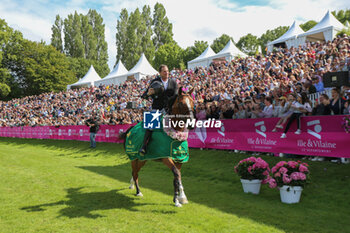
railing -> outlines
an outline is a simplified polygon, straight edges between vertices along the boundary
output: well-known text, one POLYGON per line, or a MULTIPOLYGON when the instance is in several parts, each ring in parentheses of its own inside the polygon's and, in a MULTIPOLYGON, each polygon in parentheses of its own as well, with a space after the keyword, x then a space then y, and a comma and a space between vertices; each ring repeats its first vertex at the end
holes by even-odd
POLYGON ((315 107, 316 103, 316 102, 322 94, 327 94, 330 99, 331 99, 331 90, 333 89, 329 88, 331 89, 327 89, 321 92, 313 93, 314 94, 309 94, 308 96, 312 104, 312 107, 315 107))

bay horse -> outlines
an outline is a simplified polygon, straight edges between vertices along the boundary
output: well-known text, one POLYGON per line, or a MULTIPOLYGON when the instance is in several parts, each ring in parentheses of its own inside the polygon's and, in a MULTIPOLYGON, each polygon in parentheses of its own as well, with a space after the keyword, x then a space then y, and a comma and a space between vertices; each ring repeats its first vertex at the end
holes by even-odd
MULTIPOLYGON (((180 87, 179 89, 179 93, 174 102, 171 109, 170 121, 174 123, 171 124, 173 129, 179 132, 187 131, 192 128, 191 126, 186 128, 186 125, 181 127, 175 122, 190 120, 192 121, 195 120, 194 109, 194 103, 191 95, 193 91, 193 87, 188 93, 184 93, 180 87)), ((171 156, 164 155, 164 158, 156 159, 152 159, 156 161, 160 161, 168 167, 172 171, 174 178, 173 182, 174 190, 174 194, 173 201, 176 207, 180 207, 184 204, 188 204, 188 201, 184 191, 181 178, 181 174, 182 162, 174 160, 171 156)), ((130 189, 136 188, 136 196, 144 196, 140 190, 139 182, 139 178, 138 174, 143 166, 145 165, 148 159, 142 160, 134 157, 130 158, 130 155, 127 153, 130 159, 134 159, 131 161, 132 173, 132 177, 130 181, 130 189)), ((124 139, 124 148, 127 152, 126 144, 128 137, 129 132, 138 125, 129 128, 126 132, 121 134, 121 138, 124 139)), ((151 139, 152 142, 154 136, 154 132, 151 139)), ((135 150, 138 151, 139 147, 135 150)), ((168 137, 170 136, 164 135, 168 137)))

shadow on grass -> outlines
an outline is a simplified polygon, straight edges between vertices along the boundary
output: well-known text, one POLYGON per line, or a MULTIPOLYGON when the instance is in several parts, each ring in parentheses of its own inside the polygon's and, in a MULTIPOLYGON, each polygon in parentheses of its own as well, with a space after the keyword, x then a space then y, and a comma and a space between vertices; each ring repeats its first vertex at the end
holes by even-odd
POLYGON ((146 203, 139 204, 134 202, 134 199, 119 193, 118 192, 124 189, 116 190, 112 190, 105 192, 95 192, 85 193, 81 191, 82 187, 78 188, 70 188, 65 191, 67 191, 66 200, 56 202, 24 207, 20 209, 29 212, 33 212, 44 211, 46 207, 58 206, 62 205, 67 206, 59 211, 59 217, 63 217, 63 216, 71 218, 83 217, 96 219, 94 218, 105 217, 98 214, 94 214, 90 212, 101 210, 118 209, 125 209, 131 211, 137 211, 136 207, 146 205, 151 205, 146 203))

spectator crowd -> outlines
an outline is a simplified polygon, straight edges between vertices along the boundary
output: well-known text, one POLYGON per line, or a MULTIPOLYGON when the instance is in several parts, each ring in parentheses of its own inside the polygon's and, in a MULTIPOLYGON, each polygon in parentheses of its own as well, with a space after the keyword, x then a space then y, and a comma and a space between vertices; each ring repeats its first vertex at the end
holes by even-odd
MULTIPOLYGON (((315 104, 311 103, 307 96, 325 91, 323 80, 323 75, 328 72, 343 71, 348 71, 350 67, 350 37, 343 36, 328 42, 322 42, 308 43, 297 48, 279 48, 274 51, 263 56, 261 54, 245 58, 237 58, 229 62, 225 61, 215 61, 207 68, 199 67, 193 70, 185 70, 173 69, 170 74, 184 89, 195 88, 193 93, 197 119, 233 119, 278 117, 282 118, 275 128, 281 128, 292 116, 296 119, 302 115, 313 115, 349 114, 350 88, 344 85, 341 89, 333 88, 330 96, 326 94, 320 95, 315 104)), ((118 86, 113 85, 93 87, 84 87, 57 93, 46 93, 39 95, 26 97, 9 101, 0 101, 0 126, 6 126, 83 125, 90 116, 97 113, 101 124, 129 124, 141 121, 143 111, 150 109, 151 102, 139 98, 154 76, 141 80, 128 81, 118 86)))

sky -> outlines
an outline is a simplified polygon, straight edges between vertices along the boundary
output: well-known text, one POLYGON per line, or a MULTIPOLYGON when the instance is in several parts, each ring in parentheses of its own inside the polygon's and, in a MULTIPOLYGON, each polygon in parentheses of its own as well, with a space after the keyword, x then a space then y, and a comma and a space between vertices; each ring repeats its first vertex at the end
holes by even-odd
POLYGON ((173 25, 174 38, 182 48, 193 45, 196 40, 208 41, 210 45, 214 39, 225 33, 232 37, 236 43, 241 37, 249 33, 260 37, 267 29, 273 29, 279 26, 290 26, 295 19, 299 24, 312 19, 318 21, 326 14, 327 10, 334 10, 349 9, 350 5, 347 0, 231 0, 100 0, 38 0, 34 1, 24 0, 0 0, 0 18, 5 19, 9 26, 22 32, 25 38, 36 41, 45 40, 49 45, 51 36, 51 28, 58 13, 63 18, 76 11, 85 15, 89 9, 95 9, 104 18, 106 40, 108 44, 109 66, 111 71, 116 62, 116 47, 115 43, 116 25, 121 9, 126 8, 129 12, 134 11, 137 7, 141 10, 144 5, 150 5, 152 10, 156 2, 162 3, 165 7, 167 16, 173 25))

